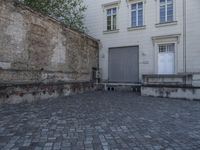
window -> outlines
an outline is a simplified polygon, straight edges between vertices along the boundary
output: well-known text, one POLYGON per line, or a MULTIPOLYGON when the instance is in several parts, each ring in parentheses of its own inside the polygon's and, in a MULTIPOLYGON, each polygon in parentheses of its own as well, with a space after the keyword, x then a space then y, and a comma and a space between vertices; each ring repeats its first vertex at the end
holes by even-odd
POLYGON ((173 2, 173 0, 160 0, 160 23, 171 22, 175 19, 173 19, 174 15, 173 2))
POLYGON ((117 28, 117 9, 115 8, 110 8, 112 9, 107 9, 107 30, 109 31, 118 29, 117 28))
POLYGON ((134 27, 138 27, 143 26, 143 2, 139 2, 139 3, 132 4, 131 7, 131 26, 134 27))
POLYGON ((175 48, 175 44, 161 44, 163 45, 159 45, 159 53, 174 53, 175 48))

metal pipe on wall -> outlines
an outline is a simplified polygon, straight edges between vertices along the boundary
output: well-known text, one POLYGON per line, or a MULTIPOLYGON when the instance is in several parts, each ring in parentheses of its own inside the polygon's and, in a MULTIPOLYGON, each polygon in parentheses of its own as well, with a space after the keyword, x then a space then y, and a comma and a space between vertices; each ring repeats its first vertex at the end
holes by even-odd
POLYGON ((184 73, 187 73, 187 46, 186 48, 187 44, 186 42, 187 38, 187 15, 186 17, 187 13, 186 6, 187 8, 186 4, 186 0, 183 0, 183 69, 184 73))

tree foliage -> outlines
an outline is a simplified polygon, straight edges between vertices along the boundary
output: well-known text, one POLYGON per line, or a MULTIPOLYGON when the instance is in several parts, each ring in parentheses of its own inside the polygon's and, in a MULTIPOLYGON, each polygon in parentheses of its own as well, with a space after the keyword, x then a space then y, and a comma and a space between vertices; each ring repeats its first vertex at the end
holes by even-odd
POLYGON ((83 21, 84 17, 84 13, 86 9, 86 7, 83 3, 83 0, 23 0, 22 2, 26 5, 37 11, 50 16, 62 22, 68 26, 70 28, 81 31, 83 32, 85 29, 83 21))

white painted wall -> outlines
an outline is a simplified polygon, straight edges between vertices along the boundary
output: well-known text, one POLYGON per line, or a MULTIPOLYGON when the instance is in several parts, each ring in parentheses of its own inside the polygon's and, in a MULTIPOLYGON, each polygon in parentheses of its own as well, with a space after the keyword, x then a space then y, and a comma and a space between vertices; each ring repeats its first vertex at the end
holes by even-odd
POLYGON ((186 0, 187 2, 187 40, 187 53, 186 51, 187 57, 187 71, 189 72, 200 73, 200 0, 186 0))
MULTIPOLYGON (((86 4, 88 8, 85 15, 86 16, 85 21, 88 30, 88 34, 96 38, 101 40, 100 58, 100 67, 102 70, 102 77, 105 82, 108 78, 108 49, 111 47, 115 47, 130 46, 139 45, 139 56, 140 80, 142 74, 153 74, 157 73, 157 51, 156 44, 153 44, 152 37, 157 36, 161 36, 175 34, 180 34, 180 38, 176 44, 176 73, 183 73, 183 0, 175 0, 175 16, 177 23, 176 25, 158 27, 154 26, 158 23, 159 14, 158 9, 158 0, 145 0, 144 11, 144 16, 146 28, 141 30, 128 31, 127 28, 130 27, 130 5, 126 4, 128 0, 121 0, 119 5, 118 16, 118 24, 119 32, 115 33, 107 34, 103 33, 105 25, 105 11, 103 11, 102 3, 103 4, 109 3, 117 0, 85 0, 86 4)), ((195 53, 188 52, 189 55, 187 59, 189 64, 188 64, 188 70, 193 71, 197 70, 200 71, 200 60, 199 62, 200 54, 200 37, 199 39, 200 31, 198 29, 200 26, 200 0, 187 0, 188 10, 188 19, 192 14, 194 18, 190 18, 188 25, 188 35, 189 37, 187 43, 187 51, 191 51, 195 53), (191 64, 194 67, 190 67, 191 64)), ((160 40, 159 42, 168 42, 160 40)))

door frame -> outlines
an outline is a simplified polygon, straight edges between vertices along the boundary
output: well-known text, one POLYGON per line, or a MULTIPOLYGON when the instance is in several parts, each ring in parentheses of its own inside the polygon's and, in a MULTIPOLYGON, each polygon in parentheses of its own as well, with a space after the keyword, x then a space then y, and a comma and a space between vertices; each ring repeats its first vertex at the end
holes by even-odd
POLYGON ((167 41, 169 42, 161 42, 155 43, 155 73, 158 74, 159 74, 158 61, 159 49, 159 45, 166 44, 174 44, 175 49, 174 50, 174 60, 175 58, 174 63, 174 74, 177 74, 178 70, 178 53, 177 55, 178 51, 178 46, 177 42, 171 42, 167 41))
POLYGON ((110 71, 110 63, 109 65, 110 59, 110 51, 111 49, 120 48, 136 47, 138 48, 138 82, 140 82, 140 56, 139 58, 140 54, 140 46, 138 45, 131 45, 129 46, 125 46, 113 47, 109 47, 108 50, 108 71, 107 69, 108 73, 108 82, 111 83, 110 80, 110 75, 109 77, 110 71))

